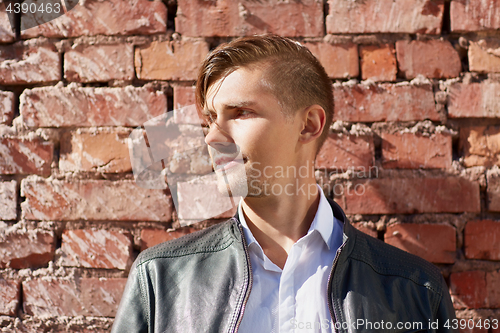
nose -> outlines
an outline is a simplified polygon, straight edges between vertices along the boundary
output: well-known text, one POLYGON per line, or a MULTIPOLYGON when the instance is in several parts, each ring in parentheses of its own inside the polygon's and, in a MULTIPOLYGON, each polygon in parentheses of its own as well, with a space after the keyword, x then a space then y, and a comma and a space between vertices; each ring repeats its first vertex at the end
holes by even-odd
POLYGON ((216 123, 218 122, 214 122, 210 124, 210 129, 208 133, 205 138, 206 144, 217 151, 221 153, 230 154, 234 153, 236 150, 236 146, 229 133, 223 129, 216 123))

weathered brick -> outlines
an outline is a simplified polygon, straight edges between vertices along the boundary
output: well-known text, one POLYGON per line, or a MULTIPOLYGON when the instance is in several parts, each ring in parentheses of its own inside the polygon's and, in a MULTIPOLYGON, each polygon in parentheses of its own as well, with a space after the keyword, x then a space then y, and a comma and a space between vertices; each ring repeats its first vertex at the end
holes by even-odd
POLYGON ((244 1, 240 2, 219 0, 207 2, 195 2, 188 0, 178 0, 177 15, 175 21, 176 31, 186 36, 238 36, 271 33, 291 37, 312 37, 324 35, 323 20, 323 2, 318 0, 303 0, 299 2, 287 2, 276 0, 262 1, 244 1))
POLYGON ((51 164, 53 156, 54 146, 52 142, 45 142, 39 139, 35 139, 13 138, 5 137, 0 139, 0 174, 28 174, 49 175, 51 171, 51 164))
POLYGON ((89 45, 91 46, 78 45, 64 54, 64 76, 68 81, 85 82, 104 82, 112 80, 132 80, 134 77, 134 52, 132 44, 117 44, 113 45, 89 45))
POLYGON ((195 103, 195 86, 173 86, 174 111, 174 115, 175 123, 180 124, 200 124, 201 122, 200 118, 197 111, 195 103))
POLYGON ((69 316, 93 316, 114 317, 120 301, 126 282, 126 278, 81 278, 72 280, 60 278, 37 278, 22 282, 24 311, 29 315, 40 317, 69 316))
POLYGON ((373 166, 374 160, 374 144, 372 136, 359 136, 334 133, 328 136, 320 151, 316 157, 316 168, 335 169, 345 172, 350 169, 362 169, 366 170, 373 166))
POLYGON ((484 40, 484 39, 477 42, 470 42, 468 51, 469 67, 470 71, 478 72, 483 73, 496 72, 500 72, 500 41, 496 40, 484 40))
POLYGON ((369 1, 360 1, 328 0, 329 8, 329 13, 326 19, 326 25, 327 33, 337 34, 350 33, 348 34, 365 33, 410 33, 433 34, 440 34, 444 10, 444 0, 422 0, 400 1, 387 0, 369 1))
POLYGON ((449 212, 447 213, 480 212, 480 199, 479 184, 463 178, 454 177, 444 178, 396 178, 386 178, 362 180, 355 181, 347 185, 343 190, 343 196, 340 201, 348 214, 404 214, 449 212))
POLYGON ((49 180, 33 176, 23 180, 21 184, 21 195, 26 197, 26 201, 21 204, 23 218, 31 220, 99 220, 144 221, 170 221, 172 211, 171 198, 161 190, 147 190, 139 187, 132 181, 116 181, 94 180, 69 182, 55 179, 49 180))
POLYGON ((308 42, 304 44, 322 64, 330 78, 343 78, 356 77, 359 75, 358 52, 357 44, 333 44, 321 42, 308 42))
POLYGON ((465 84, 463 83, 458 83, 451 85, 448 89, 449 94, 448 103, 448 116, 451 118, 496 118, 500 117, 500 83, 485 81, 487 82, 465 84))
POLYGON ((405 78, 412 79, 420 75, 430 78, 447 78, 458 77, 461 71, 461 61, 457 51, 453 47, 449 41, 443 40, 415 41, 410 41, 402 40, 396 42, 397 59, 400 72, 405 78))
POLYGON ((25 90, 20 97, 20 113, 25 123, 30 127, 113 126, 141 126, 145 121, 165 113, 167 109, 165 95, 159 91, 152 91, 146 88, 137 88, 130 86, 123 88, 100 88, 67 86, 69 87, 44 87, 25 90))
POLYGON ((439 120, 439 115, 436 110, 433 91, 431 84, 417 85, 398 85, 384 84, 372 85, 357 84, 353 85, 334 85, 334 98, 336 102, 334 110, 334 120, 340 120, 354 122, 397 121, 425 120, 423 119, 439 120))
POLYGON ((0 91, 0 124, 10 125, 14 115, 14 93, 7 91, 0 91))
POLYGON ((500 166, 500 126, 477 126, 473 127, 462 127, 460 130, 460 149, 464 157, 464 164, 466 167, 479 166, 483 165, 489 167, 493 165, 497 165, 500 166))
POLYGON ((24 230, 15 226, 6 229, 0 230, 0 268, 4 268, 8 267, 16 269, 20 269, 34 267, 34 268, 44 266, 53 259, 55 248, 55 238, 53 232, 42 230, 24 230))
POLYGON ((139 47, 135 48, 135 70, 139 79, 150 80, 196 80, 198 68, 208 53, 209 49, 208 44, 202 40, 191 40, 183 39, 180 41, 167 41, 161 42, 153 41, 149 46, 139 47))
POLYGON ((126 233, 117 231, 103 230, 79 229, 81 230, 65 230, 62 235, 61 256, 61 266, 72 266, 92 268, 117 269, 126 269, 128 265, 132 263, 132 241, 131 236, 127 231, 126 233))
POLYGON ((146 228, 141 230, 141 251, 166 241, 173 240, 188 234, 195 231, 195 229, 191 227, 183 227, 178 229, 170 231, 160 229, 146 228))
MULTIPOLYGON (((53 20, 48 22, 40 12, 23 14, 21 18, 21 38, 26 39, 42 36, 53 38, 57 38, 100 35, 146 35, 166 32, 167 10, 165 5, 160 1, 136 0, 109 0, 107 1, 95 1, 81 2, 68 12, 53 20), (38 22, 46 22, 40 26, 38 22)), ((29 4, 35 0, 24 1, 29 4)))
POLYGON ((17 181, 0 181, 0 220, 15 220, 17 217, 17 196, 18 192, 17 187, 17 181))
POLYGON ((59 169, 66 171, 93 171, 109 173, 131 172, 131 166, 127 140, 130 133, 129 129, 104 128, 99 129, 77 129, 79 130, 64 133, 61 137, 60 150, 59 169))
POLYGON ((488 209, 490 211, 496 212, 500 212, 500 172, 493 170, 487 170, 487 182, 488 186, 487 187, 488 209))
POLYGON ((369 79, 376 82, 383 81, 395 81, 397 73, 397 66, 394 46, 391 44, 386 44, 382 45, 366 45, 360 46, 361 68, 362 79, 365 80, 369 79))
POLYGON ((384 168, 439 168, 446 169, 451 166, 452 158, 452 140, 450 135, 436 133, 429 136, 425 136, 411 133, 393 133, 395 134, 381 133, 382 143, 382 163, 384 168))
POLYGON ((20 281, 8 279, 0 278, 0 315, 12 316, 16 316, 17 310, 19 305, 20 295, 20 281))
POLYGON ((377 238, 378 236, 378 234, 376 230, 369 228, 365 226, 360 222, 356 223, 351 223, 355 228, 372 237, 377 238))
POLYGON ((465 236, 465 254, 467 258, 474 259, 496 260, 500 260, 500 248, 498 245, 500 242, 500 221, 486 220, 467 221, 464 232, 465 236))
POLYGON ((23 43, 15 43, 17 44, 6 46, 0 46, 0 84, 8 85, 19 84, 31 84, 58 81, 61 79, 60 67, 61 61, 60 56, 53 45, 39 46, 24 45, 23 43))
POLYGON ((15 40, 15 34, 10 23, 8 15, 6 11, 5 3, 1 2, 3 3, 0 3, 0 43, 9 43, 15 40))
POLYGON ((452 296, 453 304, 456 309, 471 308, 482 308, 486 306, 487 295, 486 274, 484 271, 466 271, 464 272, 459 272, 450 274, 450 292, 452 296))
POLYGON ((500 1, 496 0, 484 0, 480 1, 466 0, 452 0, 450 6, 450 12, 451 30, 455 32, 460 32, 492 30, 500 29, 500 1))
POLYGON ((455 262, 456 254, 456 232, 455 228, 449 225, 439 224, 418 224, 404 223, 402 224, 392 225, 388 227, 384 236, 384 241, 389 244, 421 257, 426 260, 435 263, 446 263, 450 264, 455 262))
POLYGON ((220 193, 217 187, 215 178, 208 178, 204 181, 199 183, 177 182, 177 192, 178 200, 177 213, 182 227, 193 223, 212 218, 231 218, 236 212, 239 199, 231 198, 220 193))

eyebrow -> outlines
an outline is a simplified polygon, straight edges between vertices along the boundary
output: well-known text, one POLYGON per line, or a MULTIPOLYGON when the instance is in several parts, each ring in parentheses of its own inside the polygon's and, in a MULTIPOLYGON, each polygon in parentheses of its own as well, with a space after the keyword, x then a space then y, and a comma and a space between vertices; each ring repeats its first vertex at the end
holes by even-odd
MULTIPOLYGON (((222 104, 222 110, 228 110, 246 107, 250 107, 255 105, 258 103, 254 101, 241 101, 239 102, 231 102, 226 104, 222 104)), ((212 112, 214 112, 214 111, 205 107, 202 112, 203 114, 207 115, 212 112)))

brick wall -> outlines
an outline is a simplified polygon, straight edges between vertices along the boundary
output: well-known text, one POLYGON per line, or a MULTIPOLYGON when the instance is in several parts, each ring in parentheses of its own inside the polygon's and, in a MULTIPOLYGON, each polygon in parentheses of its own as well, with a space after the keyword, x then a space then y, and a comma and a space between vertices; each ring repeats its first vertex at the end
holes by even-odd
MULTIPOLYGON (((29 14, 16 15, 14 30, 3 7, 0 13, 0 325, 6 332, 109 332, 131 263, 140 250, 221 221, 232 212, 186 227, 181 228, 169 189, 145 189, 135 185, 126 141, 133 128, 169 110, 193 104, 193 85, 198 64, 212 47, 237 36, 271 32, 297 39, 319 57, 332 80, 335 99, 335 114, 329 137, 316 162, 318 183, 345 209, 353 224, 364 232, 427 259, 440 267, 450 288, 459 319, 500 319, 500 0, 379 0, 375 1, 319 0, 289 1, 109 0, 83 1, 67 14, 37 27, 29 14)), ((201 150, 194 161, 180 157, 170 163, 170 170, 189 170, 191 174, 207 173, 207 153, 201 150)), ((463 332, 500 332, 482 327, 463 332)))

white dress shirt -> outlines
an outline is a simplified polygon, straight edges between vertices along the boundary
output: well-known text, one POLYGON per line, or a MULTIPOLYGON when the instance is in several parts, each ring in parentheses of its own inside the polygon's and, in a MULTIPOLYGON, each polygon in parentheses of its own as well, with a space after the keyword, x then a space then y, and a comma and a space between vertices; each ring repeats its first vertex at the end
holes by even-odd
POLYGON ((320 200, 316 214, 307 234, 298 240, 292 247, 289 253, 283 270, 271 261, 264 253, 261 247, 252 234, 246 222, 240 201, 238 210, 239 218, 242 224, 249 251, 253 277, 253 282, 250 294, 244 312, 239 332, 265 333, 270 332, 334 332, 328 305, 327 286, 329 276, 336 253, 342 242, 342 234, 343 224, 334 217, 331 207, 319 186, 320 200))

